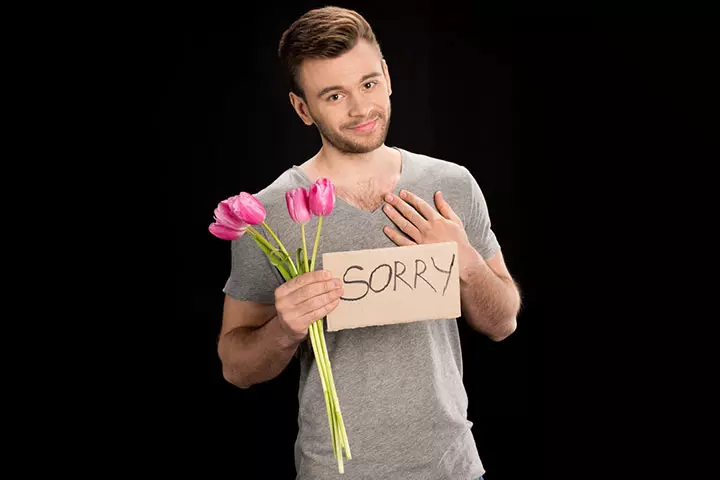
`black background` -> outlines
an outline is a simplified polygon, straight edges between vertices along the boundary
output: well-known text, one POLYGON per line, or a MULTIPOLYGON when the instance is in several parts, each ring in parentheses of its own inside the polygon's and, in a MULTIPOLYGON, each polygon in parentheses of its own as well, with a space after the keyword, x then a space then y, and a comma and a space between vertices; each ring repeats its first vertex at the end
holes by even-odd
MULTIPOLYGON (((591 434, 615 419, 614 408, 633 399, 618 399, 617 390, 604 388, 610 377, 629 389, 634 377, 610 367, 627 344, 623 339, 650 320, 629 321, 650 308, 640 290, 653 280, 650 268, 657 255, 676 255, 685 233, 677 219, 677 203, 687 194, 685 175, 692 166, 717 159, 711 151, 717 142, 717 75, 712 61, 717 35, 704 34, 683 23, 617 25, 598 11, 567 17, 525 17, 480 11, 477 7, 433 8, 416 5, 411 8, 344 3, 366 16, 378 37, 391 74, 393 116, 387 143, 468 166, 483 190, 508 267, 524 292, 524 304, 514 336, 496 344, 469 330, 460 319, 470 420, 488 480, 550 478, 572 465, 579 479, 598 472, 597 463, 611 451, 591 434)), ((169 417, 157 445, 173 445, 170 462, 200 461, 234 470, 238 478, 294 478, 293 443, 297 428, 297 366, 294 361, 278 378, 243 391, 224 382, 215 348, 222 314, 222 288, 229 272, 229 245, 206 231, 218 201, 242 191, 256 192, 293 164, 302 163, 321 146, 316 129, 305 127, 291 108, 276 55, 280 35, 295 18, 318 3, 299 2, 291 7, 248 7, 233 19, 233 31, 155 31, 145 36, 141 74, 156 165, 163 169, 168 209, 174 215, 171 263, 161 282, 165 320, 158 321, 168 340, 157 345, 167 354, 152 380, 166 392, 157 414, 169 417)), ((624 437, 616 432, 609 437, 620 445, 624 437)))

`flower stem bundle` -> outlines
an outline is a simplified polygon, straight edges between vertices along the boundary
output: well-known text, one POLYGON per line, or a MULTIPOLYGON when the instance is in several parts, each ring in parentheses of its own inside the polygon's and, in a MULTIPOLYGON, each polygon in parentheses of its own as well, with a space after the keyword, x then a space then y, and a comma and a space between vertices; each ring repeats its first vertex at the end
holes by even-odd
MULTIPOLYGON (((300 224, 302 245, 295 253, 295 262, 279 238, 265 221, 266 211, 263 205, 253 196, 245 192, 220 202, 214 213, 215 222, 210 225, 209 230, 216 237, 226 240, 236 240, 246 233, 250 235, 287 282, 300 275, 314 271, 323 218, 331 213, 335 202, 335 187, 329 179, 323 178, 315 182, 309 189, 299 188, 288 191, 285 196, 288 212, 293 222, 300 224), (315 215, 319 218, 312 255, 309 261, 305 230, 305 226, 315 215), (276 242, 277 246, 273 245, 253 226, 261 225, 276 242)), ((348 460, 352 458, 345 426, 342 415, 324 335, 324 317, 313 322, 308 328, 308 337, 311 343, 321 382, 329 424, 330 438, 340 473, 344 473, 344 464, 343 455, 348 460)))

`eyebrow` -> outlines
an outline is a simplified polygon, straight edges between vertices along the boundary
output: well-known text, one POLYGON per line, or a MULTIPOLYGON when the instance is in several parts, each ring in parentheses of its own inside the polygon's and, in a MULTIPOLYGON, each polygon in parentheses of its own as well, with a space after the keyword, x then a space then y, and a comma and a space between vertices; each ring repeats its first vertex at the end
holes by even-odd
MULTIPOLYGON (((328 93, 335 90, 340 90, 344 87, 338 86, 330 86, 322 89, 318 95, 319 98, 321 98, 328 93)), ((371 78, 378 77, 382 75, 377 72, 373 72, 367 74, 362 77, 359 83, 361 83, 371 78)))

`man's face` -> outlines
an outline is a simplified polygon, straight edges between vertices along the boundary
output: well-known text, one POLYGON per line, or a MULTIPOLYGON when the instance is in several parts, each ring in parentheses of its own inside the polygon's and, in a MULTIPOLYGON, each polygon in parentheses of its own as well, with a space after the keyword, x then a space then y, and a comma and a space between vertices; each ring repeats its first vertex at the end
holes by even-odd
POLYGON ((335 59, 313 59, 304 61, 300 70, 300 83, 304 89, 307 107, 307 117, 302 119, 308 124, 315 124, 324 140, 341 152, 349 154, 369 153, 383 145, 388 132, 391 113, 390 97, 391 91, 387 67, 376 48, 362 39, 353 49, 335 59))

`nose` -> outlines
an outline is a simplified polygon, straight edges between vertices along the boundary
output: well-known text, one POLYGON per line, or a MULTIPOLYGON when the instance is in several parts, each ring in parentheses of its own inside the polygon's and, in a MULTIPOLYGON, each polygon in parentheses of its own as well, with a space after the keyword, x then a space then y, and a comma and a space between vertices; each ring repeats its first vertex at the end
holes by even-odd
POLYGON ((350 109, 348 113, 350 117, 356 118, 367 119, 372 109, 372 104, 369 98, 362 94, 355 94, 351 100, 350 105, 350 109))

